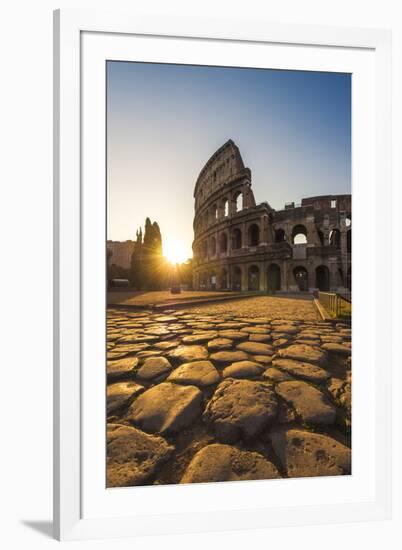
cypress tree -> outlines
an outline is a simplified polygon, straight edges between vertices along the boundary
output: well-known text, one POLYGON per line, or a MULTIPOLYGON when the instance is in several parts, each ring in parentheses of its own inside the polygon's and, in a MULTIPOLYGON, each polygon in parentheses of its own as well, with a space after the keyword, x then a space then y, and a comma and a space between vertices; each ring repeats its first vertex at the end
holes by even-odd
POLYGON ((162 288, 165 282, 166 274, 165 264, 162 252, 162 238, 160 229, 157 222, 152 222, 148 216, 145 221, 144 235, 141 226, 137 231, 131 260, 130 275, 131 284, 138 289, 157 290, 162 288))
POLYGON ((164 264, 162 254, 162 239, 159 226, 156 222, 152 223, 148 216, 145 221, 145 228, 142 251, 142 263, 144 271, 144 283, 146 288, 150 290, 156 290, 162 288, 163 274, 163 268, 164 264))
POLYGON ((133 286, 138 289, 143 289, 143 273, 142 256, 143 248, 142 235, 142 231, 141 226, 136 232, 136 240, 134 244, 133 251, 131 258, 130 275, 130 281, 133 286))

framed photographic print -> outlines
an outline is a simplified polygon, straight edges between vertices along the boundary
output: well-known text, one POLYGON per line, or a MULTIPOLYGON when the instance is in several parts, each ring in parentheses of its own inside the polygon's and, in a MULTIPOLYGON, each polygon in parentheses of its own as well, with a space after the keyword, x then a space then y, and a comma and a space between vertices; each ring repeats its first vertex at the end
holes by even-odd
POLYGON ((55 536, 60 539, 92 538, 380 519, 390 517, 390 417, 391 358, 389 348, 377 345, 389 336, 391 251, 388 244, 390 192, 390 35, 387 31, 293 26, 266 23, 219 20, 152 18, 73 10, 55 12, 55 536))

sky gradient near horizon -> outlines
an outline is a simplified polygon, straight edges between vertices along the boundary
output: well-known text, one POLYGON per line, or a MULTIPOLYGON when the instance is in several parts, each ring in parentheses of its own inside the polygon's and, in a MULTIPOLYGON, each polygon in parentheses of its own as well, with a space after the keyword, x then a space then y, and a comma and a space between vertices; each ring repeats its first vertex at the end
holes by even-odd
POLYGON ((138 63, 112 61, 107 66, 107 163, 108 239, 121 241, 135 238, 136 229, 144 225, 146 215, 159 223, 163 239, 167 245, 176 242, 191 256, 191 245, 193 237, 194 187, 199 172, 213 153, 230 138, 238 145, 245 165, 251 169, 254 195, 257 203, 267 201, 274 209, 283 209, 285 202, 300 202, 304 196, 351 193, 351 79, 349 74, 138 63))

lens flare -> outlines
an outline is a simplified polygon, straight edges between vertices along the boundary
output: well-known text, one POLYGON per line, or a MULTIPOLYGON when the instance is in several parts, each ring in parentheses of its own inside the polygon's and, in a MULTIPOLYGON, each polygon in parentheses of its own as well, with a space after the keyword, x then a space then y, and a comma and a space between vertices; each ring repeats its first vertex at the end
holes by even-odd
POLYGON ((167 240, 163 245, 164 256, 169 263, 174 264, 179 264, 184 262, 188 259, 188 255, 186 249, 181 242, 173 240, 167 240))

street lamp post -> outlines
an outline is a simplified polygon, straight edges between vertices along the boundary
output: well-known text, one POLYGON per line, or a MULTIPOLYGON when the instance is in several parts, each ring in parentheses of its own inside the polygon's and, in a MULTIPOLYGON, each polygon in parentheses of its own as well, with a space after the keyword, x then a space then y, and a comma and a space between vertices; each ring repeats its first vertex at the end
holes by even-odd
POLYGON ((177 267, 177 262, 173 267, 172 273, 171 288, 171 293, 173 294, 177 294, 181 293, 180 280, 180 279, 177 267))

